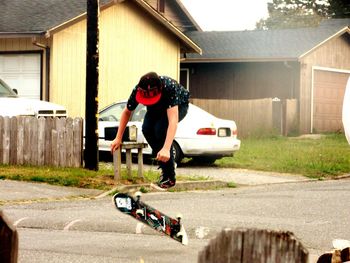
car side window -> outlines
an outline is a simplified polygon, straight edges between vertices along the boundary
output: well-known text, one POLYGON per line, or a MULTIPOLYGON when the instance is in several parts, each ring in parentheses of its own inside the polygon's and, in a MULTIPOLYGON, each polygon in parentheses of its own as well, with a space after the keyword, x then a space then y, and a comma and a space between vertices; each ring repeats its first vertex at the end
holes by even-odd
POLYGON ((139 104, 134 111, 134 112, 131 118, 131 121, 138 121, 143 122, 144 118, 145 115, 147 110, 145 106, 141 104, 139 104))
POLYGON ((119 121, 121 117, 121 114, 126 104, 124 103, 119 103, 111 106, 101 112, 99 118, 100 121, 119 121))

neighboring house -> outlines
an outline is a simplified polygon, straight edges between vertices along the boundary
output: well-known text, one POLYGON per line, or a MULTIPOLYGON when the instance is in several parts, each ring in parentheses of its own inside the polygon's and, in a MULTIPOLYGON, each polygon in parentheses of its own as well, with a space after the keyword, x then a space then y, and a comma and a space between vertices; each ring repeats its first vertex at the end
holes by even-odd
MULTIPOLYGON (((228 115, 227 112, 232 112, 232 104, 228 105, 226 101, 254 100, 266 98, 293 99, 297 102, 297 130, 301 133, 321 132, 342 130, 341 117, 341 108, 346 82, 350 74, 350 40, 349 19, 344 20, 326 21, 316 28, 308 28, 262 31, 218 32, 187 32, 186 34, 203 49, 203 54, 186 54, 181 63, 181 82, 189 88, 193 100, 208 110, 215 109, 221 117, 235 118, 234 113, 228 115)), ((257 110, 253 115, 262 113, 257 110)))
MULTIPOLYGON (((21 96, 44 99, 63 105, 67 108, 69 116, 85 116, 86 34, 86 0, 2 0, 0 4, 0 9, 3 13, 0 17, 0 77, 5 79, 12 87, 17 89, 21 96)), ((114 101, 127 98, 140 76, 148 71, 155 71, 179 79, 181 53, 200 53, 201 49, 168 19, 156 9, 162 7, 172 20, 192 30, 200 30, 189 14, 182 10, 180 5, 170 5, 166 1, 158 6, 158 2, 141 0, 100 0, 99 35, 99 103, 100 108, 105 106, 114 101), (179 12, 179 20, 173 15, 179 12), (181 12, 174 8, 180 8, 181 12)))

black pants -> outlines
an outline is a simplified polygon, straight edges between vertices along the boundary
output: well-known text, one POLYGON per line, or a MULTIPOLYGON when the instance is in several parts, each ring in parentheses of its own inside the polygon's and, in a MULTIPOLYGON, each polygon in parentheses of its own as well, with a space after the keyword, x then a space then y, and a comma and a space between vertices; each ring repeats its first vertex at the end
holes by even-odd
MULTIPOLYGON (((143 134, 151 148, 154 156, 161 150, 164 144, 166 137, 168 126, 168 118, 166 112, 159 114, 154 114, 147 112, 144 118, 142 129, 143 134)), ((166 162, 159 162, 160 167, 163 172, 163 176, 171 179, 175 179, 175 171, 173 150, 173 146, 171 146, 170 153, 170 159, 166 162)), ((178 106, 179 114, 179 122, 186 116, 188 109, 188 104, 178 106)))

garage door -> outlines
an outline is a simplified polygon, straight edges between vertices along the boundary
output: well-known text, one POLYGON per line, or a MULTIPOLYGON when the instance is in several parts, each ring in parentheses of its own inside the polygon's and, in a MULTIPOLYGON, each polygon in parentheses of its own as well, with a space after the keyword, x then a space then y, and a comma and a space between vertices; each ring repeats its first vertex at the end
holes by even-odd
POLYGON ((313 114, 313 132, 332 132, 339 131, 343 130, 342 119, 342 109, 343 101, 347 80, 350 74, 348 73, 342 73, 330 71, 320 70, 314 70, 314 81, 313 114))
POLYGON ((41 71, 40 54, 7 54, 5 55, 0 55, 0 76, 12 89, 17 89, 19 96, 24 97, 31 98, 40 99, 41 88, 40 81, 41 71))

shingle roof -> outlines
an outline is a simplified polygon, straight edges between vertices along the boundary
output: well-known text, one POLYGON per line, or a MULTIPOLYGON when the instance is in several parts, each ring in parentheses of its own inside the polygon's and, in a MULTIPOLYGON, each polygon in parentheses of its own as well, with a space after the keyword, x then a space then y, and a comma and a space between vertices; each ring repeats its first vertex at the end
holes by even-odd
MULTIPOLYGON (((40 33, 59 25, 86 12, 86 0, 2 0, 0 3, 1 16, 0 17, 0 33, 40 33)), ((110 2, 110 0, 101 0, 100 5, 110 2)))
POLYGON ((341 18, 336 19, 325 19, 321 21, 320 26, 350 26, 350 18, 341 18))
POLYGON ((344 26, 325 26, 314 28, 304 28, 294 29, 257 31, 226 31, 186 32, 187 36, 189 37, 202 48, 202 56, 195 54, 187 54, 185 62, 197 61, 238 61, 240 60, 245 61, 250 60, 254 61, 263 60, 295 60, 341 30, 345 28, 344 26))
MULTIPOLYGON (((25 35, 30 36, 32 35, 43 34, 73 19, 77 18, 86 13, 87 0, 0 0, 0 7, 1 12, 0 19, 0 35, 25 35)), ((201 49, 196 45, 192 41, 173 25, 164 17, 162 16, 143 0, 134 0, 136 3, 178 37, 182 44, 181 49, 182 52, 196 52, 201 53, 201 49)), ((113 4, 114 0, 100 0, 100 8, 110 3, 113 4)))

